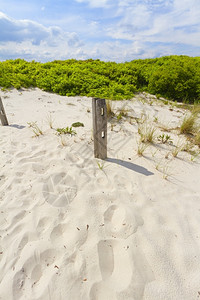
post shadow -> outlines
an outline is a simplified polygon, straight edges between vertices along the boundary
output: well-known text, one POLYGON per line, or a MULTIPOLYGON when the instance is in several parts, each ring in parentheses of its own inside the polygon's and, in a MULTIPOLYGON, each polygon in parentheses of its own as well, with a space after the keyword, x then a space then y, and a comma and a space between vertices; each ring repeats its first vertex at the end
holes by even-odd
POLYGON ((11 127, 18 129, 23 129, 27 127, 23 125, 14 124, 12 124, 8 126, 11 127))
POLYGON ((106 158, 105 160, 109 162, 117 164, 131 170, 144 175, 147 176, 153 175, 155 174, 149 171, 145 168, 136 164, 129 162, 118 159, 112 158, 106 158))

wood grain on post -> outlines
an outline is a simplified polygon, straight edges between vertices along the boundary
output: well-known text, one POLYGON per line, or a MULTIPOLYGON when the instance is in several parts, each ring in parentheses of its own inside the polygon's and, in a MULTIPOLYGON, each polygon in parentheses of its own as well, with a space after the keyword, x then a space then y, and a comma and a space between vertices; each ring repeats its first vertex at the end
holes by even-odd
POLYGON ((93 98, 92 101, 93 121, 93 125, 94 145, 94 157, 97 158, 103 159, 107 158, 107 112, 106 103, 105 99, 95 98, 93 98))
POLYGON ((8 125, 8 121, 6 115, 3 105, 1 97, 0 98, 0 117, 2 125, 4 126, 8 125))

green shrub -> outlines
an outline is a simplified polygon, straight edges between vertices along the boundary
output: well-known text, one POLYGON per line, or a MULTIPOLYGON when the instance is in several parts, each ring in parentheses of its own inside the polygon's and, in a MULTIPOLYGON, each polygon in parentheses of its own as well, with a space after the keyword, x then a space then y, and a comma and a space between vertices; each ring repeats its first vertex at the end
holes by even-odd
POLYGON ((76 122, 72 124, 72 127, 84 127, 84 124, 80 122, 76 122))

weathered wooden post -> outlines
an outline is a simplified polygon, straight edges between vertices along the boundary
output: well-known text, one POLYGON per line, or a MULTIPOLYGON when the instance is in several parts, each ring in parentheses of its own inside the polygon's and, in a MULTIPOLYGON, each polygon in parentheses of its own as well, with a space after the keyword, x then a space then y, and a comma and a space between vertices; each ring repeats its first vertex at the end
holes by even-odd
POLYGON ((93 121, 93 125, 94 145, 94 157, 97 158, 103 159, 107 158, 107 110, 106 103, 105 99, 95 98, 93 98, 92 101, 93 121))
POLYGON ((0 117, 2 125, 4 126, 8 125, 8 121, 6 115, 3 105, 1 97, 0 98, 0 117))

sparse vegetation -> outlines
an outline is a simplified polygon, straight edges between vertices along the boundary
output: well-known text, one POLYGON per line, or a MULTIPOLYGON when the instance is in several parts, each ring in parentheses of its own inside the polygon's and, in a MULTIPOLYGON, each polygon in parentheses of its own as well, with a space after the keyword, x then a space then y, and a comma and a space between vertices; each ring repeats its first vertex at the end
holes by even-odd
POLYGON ((28 124, 30 128, 32 128, 33 131, 36 137, 37 136, 43 135, 43 131, 41 129, 37 124, 37 122, 29 122, 26 124, 28 124))
POLYGON ((170 167, 169 162, 163 164, 161 159, 156 165, 155 167, 156 169, 157 170, 162 173, 163 177, 163 179, 167 180, 169 176, 173 175, 172 174, 170 171, 170 167))
POLYGON ((171 138, 168 134, 161 134, 163 135, 159 135, 157 139, 159 140, 157 141, 161 141, 161 143, 165 144, 166 143, 173 144, 173 142, 171 138))
POLYGON ((150 124, 146 123, 141 125, 138 127, 138 132, 140 136, 142 144, 143 143, 153 143, 155 138, 155 133, 156 129, 150 124))
POLYGON ((62 146, 67 146, 67 139, 66 141, 65 136, 61 135, 60 136, 60 142, 62 146))
POLYGON ((117 120, 119 121, 123 118, 121 117, 126 117, 128 115, 121 112, 117 115, 117 120))
POLYGON ((185 134, 194 134, 196 130, 196 125, 197 115, 198 117, 197 113, 192 113, 190 114, 185 116, 180 127, 180 133, 185 134))
POLYGON ((143 156, 144 152, 147 148, 149 145, 147 144, 145 144, 140 141, 138 144, 137 152, 138 156, 143 156))
POLYGON ((193 154, 191 154, 191 158, 189 159, 193 162, 198 158, 199 154, 199 152, 193 154))
POLYGON ((57 128, 56 131, 60 134, 66 134, 75 135, 76 133, 77 132, 73 130, 72 127, 68 127, 64 128, 57 128))
POLYGON ((154 120, 152 120, 156 123, 158 123, 158 117, 154 117, 154 120))
POLYGON ((170 125, 164 124, 159 124, 159 126, 158 126, 161 130, 165 132, 169 132, 176 129, 177 128, 172 128, 168 126, 170 125))
POLYGON ((193 146, 190 142, 186 142, 185 145, 184 143, 181 150, 186 152, 190 153, 191 150, 193 146))
POLYGON ((48 123, 50 128, 53 129, 53 119, 51 114, 47 115, 47 123, 48 123))
POLYGON ((194 142, 196 146, 197 144, 200 148, 200 130, 196 135, 194 139, 194 142))
POLYGON ((177 157, 178 153, 181 151, 181 147, 177 145, 177 146, 174 147, 171 153, 172 153, 173 157, 177 157))
POLYGON ((103 171, 104 167, 104 163, 99 163, 101 162, 97 161, 97 166, 98 164, 99 169, 103 171))
POLYGON ((107 115, 108 119, 114 117, 115 115, 114 110, 113 112, 112 101, 110 100, 106 100, 107 111, 107 115))
POLYGON ((125 108, 125 106, 122 107, 117 110, 118 115, 117 113, 117 119, 118 121, 122 119, 122 117, 127 117, 128 115, 128 109, 125 108))
POLYGON ((165 164, 162 168, 163 178, 166 180, 168 180, 168 177, 172 175, 170 172, 170 168, 168 164, 165 164))

